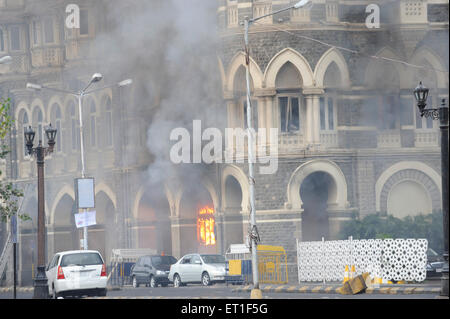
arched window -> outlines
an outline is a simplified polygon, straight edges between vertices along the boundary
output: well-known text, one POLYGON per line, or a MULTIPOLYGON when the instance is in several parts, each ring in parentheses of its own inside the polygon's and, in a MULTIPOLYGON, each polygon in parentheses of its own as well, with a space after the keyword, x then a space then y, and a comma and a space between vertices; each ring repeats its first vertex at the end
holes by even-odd
POLYGON ((45 42, 46 43, 53 43, 54 41, 54 36, 53 19, 50 17, 49 17, 44 20, 44 32, 45 38, 44 36, 45 42))
POLYGON ((95 148, 96 144, 96 108, 95 101, 91 99, 90 102, 90 145, 95 148))
POLYGON ((23 143, 23 157, 27 156, 28 154, 28 152, 25 140, 25 132, 28 126, 30 125, 27 113, 24 110, 23 113, 21 121, 21 131, 23 135, 21 136, 21 140, 23 143))
POLYGON ((62 116, 61 114, 61 110, 58 104, 54 103, 52 107, 53 114, 52 115, 52 122, 51 122, 57 130, 56 139, 56 152, 61 152, 62 150, 62 141, 61 120, 62 116))
POLYGON ((43 114, 40 108, 36 106, 33 113, 33 125, 36 129, 36 142, 42 141, 43 145, 45 142, 43 138, 45 137, 44 131, 43 114))
POLYGON ((302 79, 296 67, 291 62, 286 62, 280 69, 277 75, 276 82, 277 99, 280 131, 284 133, 291 132, 298 132, 302 130, 302 108, 304 108, 304 102, 301 93, 302 79))
MULTIPOLYGON (((246 130, 248 126, 247 123, 247 107, 246 84, 246 79, 245 68, 242 66, 240 66, 236 73, 234 81, 234 94, 238 108, 238 113, 241 118, 242 127, 246 130)), ((251 101, 252 111, 252 125, 256 132, 258 130, 258 105, 256 100, 252 99, 251 101)), ((253 82, 250 77, 250 84, 251 96, 253 96, 253 82)))
POLYGON ((328 67, 325 73, 324 78, 324 82, 325 92, 324 96, 320 97, 320 129, 323 131, 334 131, 336 128, 336 114, 337 96, 336 91, 340 86, 341 79, 341 75, 337 65, 334 61, 328 67))
POLYGON ((105 147, 109 147, 113 145, 113 121, 112 112, 111 97, 107 96, 104 101, 105 115, 105 128, 104 132, 105 136, 105 147))
POLYGON ((2 29, 0 29, 0 52, 6 51, 5 50, 5 44, 4 37, 2 29))
POLYGON ((76 116, 75 102, 71 101, 70 101, 68 106, 69 122, 71 130, 71 145, 72 151, 77 151, 79 147, 79 122, 76 116))

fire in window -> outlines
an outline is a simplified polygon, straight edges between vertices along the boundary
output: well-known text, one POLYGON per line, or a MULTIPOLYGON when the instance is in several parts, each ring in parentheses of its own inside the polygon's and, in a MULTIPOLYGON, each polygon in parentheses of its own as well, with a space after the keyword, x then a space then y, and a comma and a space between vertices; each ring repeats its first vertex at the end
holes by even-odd
POLYGON ((197 238, 198 242, 202 245, 208 246, 212 246, 216 244, 214 229, 215 226, 214 209, 208 206, 199 209, 197 217, 197 238))

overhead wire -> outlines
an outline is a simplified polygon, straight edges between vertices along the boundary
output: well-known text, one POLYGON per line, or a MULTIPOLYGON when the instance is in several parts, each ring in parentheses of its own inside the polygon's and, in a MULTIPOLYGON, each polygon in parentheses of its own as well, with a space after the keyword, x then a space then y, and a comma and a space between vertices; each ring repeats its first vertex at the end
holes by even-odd
POLYGON ((254 24, 263 25, 266 27, 274 29, 281 32, 284 32, 292 36, 312 41, 331 48, 334 48, 357 55, 363 56, 369 58, 380 60, 383 60, 395 63, 399 63, 404 65, 408 67, 411 67, 419 69, 431 70, 444 73, 449 73, 449 71, 435 68, 418 65, 413 64, 408 62, 397 59, 367 54, 359 51, 339 46, 332 44, 310 37, 304 35, 300 35, 290 31, 279 28, 273 25, 269 25, 256 22, 253 22, 254 24))

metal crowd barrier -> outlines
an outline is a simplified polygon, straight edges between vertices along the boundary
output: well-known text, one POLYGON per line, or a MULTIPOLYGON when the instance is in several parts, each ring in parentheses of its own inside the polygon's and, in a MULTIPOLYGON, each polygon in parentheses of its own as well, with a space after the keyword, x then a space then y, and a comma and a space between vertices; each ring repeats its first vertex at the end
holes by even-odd
MULTIPOLYGON (((283 247, 279 246, 261 245, 257 245, 258 255, 258 260, 259 282, 264 283, 282 284, 288 282, 287 255, 283 247)), ((228 275, 226 278, 226 283, 233 283, 248 284, 253 282, 251 254, 249 248, 244 245, 231 245, 225 256, 228 262, 228 275)))

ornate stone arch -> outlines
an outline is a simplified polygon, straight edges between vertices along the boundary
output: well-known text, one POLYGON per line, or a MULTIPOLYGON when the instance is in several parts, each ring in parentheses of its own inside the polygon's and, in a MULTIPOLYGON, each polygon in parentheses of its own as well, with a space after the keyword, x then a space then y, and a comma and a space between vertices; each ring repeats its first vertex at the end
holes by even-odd
POLYGON ((227 82, 226 82, 227 77, 226 76, 225 71, 222 60, 221 59, 219 56, 217 56, 218 64, 220 75, 222 87, 223 91, 225 91, 227 87, 227 82))
POLYGON ((57 206, 59 202, 64 196, 64 195, 68 195, 70 197, 75 201, 75 194, 72 186, 66 185, 64 185, 55 197, 53 201, 52 207, 50 213, 50 224, 53 225, 55 224, 55 217, 56 213, 55 211, 57 206))
MULTIPOLYGON (((419 47, 414 53, 411 59, 411 63, 417 65, 422 65, 422 61, 424 60, 430 64, 434 69, 439 70, 445 70, 444 64, 440 57, 433 52, 429 49, 425 47, 419 47)), ((437 88, 448 88, 449 83, 448 82, 448 73, 430 70, 427 72, 434 72, 436 79, 437 84, 437 88)), ((410 87, 415 87, 419 83, 409 83, 410 87)), ((421 69, 415 69, 416 73, 421 71, 421 69)), ((410 78, 411 79, 415 78, 412 75, 410 78)))
POLYGON ((30 105, 31 105, 31 110, 30 108, 31 114, 31 119, 30 117, 31 123, 33 120, 33 114, 36 108, 38 108, 41 110, 43 118, 43 123, 48 122, 47 114, 43 101, 39 98, 35 98, 37 99, 34 99, 30 105))
POLYGON ((29 120, 30 122, 31 120, 31 116, 28 104, 24 101, 20 101, 17 105, 16 107, 15 114, 15 119, 14 123, 16 127, 17 130, 20 124, 21 126, 21 123, 19 122, 21 119, 21 115, 24 113, 26 113, 29 120))
MULTIPOLYGON (((386 73, 385 70, 389 71, 396 70, 392 74, 396 75, 398 83, 398 89, 405 87, 408 83, 405 83, 405 76, 406 76, 404 67, 398 63, 375 59, 370 59, 365 72, 364 83, 372 87, 372 88, 377 85, 381 85, 390 84, 377 80, 386 73)), ((373 56, 376 56, 394 59, 401 60, 401 58, 396 54, 394 50, 388 47, 383 47, 373 56)), ((389 81, 389 79, 386 80, 389 81)))
POLYGON ((302 208, 303 202, 300 196, 300 187, 307 176, 316 172, 324 172, 330 175, 335 184, 329 196, 328 205, 330 210, 347 208, 349 205, 347 197, 347 183, 344 174, 337 164, 330 161, 320 159, 322 160, 313 160, 305 163, 298 167, 291 176, 287 188, 287 206, 294 210, 300 211, 302 208))
MULTIPOLYGON (((207 178, 203 178, 197 183, 201 185, 205 188, 209 195, 212 201, 215 211, 219 206, 219 198, 217 193, 212 182, 207 178)), ((185 186, 180 186, 179 191, 175 194, 174 199, 175 210, 176 212, 174 216, 179 217, 180 217, 180 208, 181 202, 186 191, 187 190, 185 186)))
MULTIPOLYGON (((386 184, 390 178, 400 171, 406 171, 409 175, 405 177, 409 179, 414 178, 414 181, 427 180, 427 176, 433 183, 429 185, 435 185, 440 195, 442 192, 441 178, 439 173, 429 166, 421 162, 409 161, 402 161, 392 165, 383 172, 377 180, 375 186, 375 190, 376 210, 377 212, 381 211, 382 207, 381 203, 382 193, 385 197, 386 191, 390 190, 399 177, 404 178, 405 176, 399 176, 393 178, 390 183, 386 184), (411 175, 412 171, 417 171, 423 174, 422 177, 415 177, 411 175)), ((436 199, 432 199, 434 203, 436 199)), ((421 174, 417 175, 420 176, 421 174)))
POLYGON ((117 199, 115 194, 110 187, 103 182, 102 182, 95 186, 95 195, 103 191, 109 198, 113 204, 114 205, 114 209, 117 209, 117 199))
MULTIPOLYGON (((226 180, 228 176, 234 177, 238 182, 241 188, 242 193, 242 197, 241 206, 243 212, 246 212, 250 209, 248 208, 249 204, 248 202, 249 196, 249 187, 248 180, 246 176, 240 168, 234 165, 227 165, 222 172, 221 185, 221 189, 224 190, 226 189, 226 180)), ((222 207, 227 207, 226 198, 226 192, 222 190, 222 207)))
POLYGON ((297 69, 301 75, 304 87, 314 87, 315 85, 314 76, 311 68, 307 60, 298 52, 291 48, 285 48, 273 57, 269 63, 265 71, 264 76, 264 82, 267 88, 276 88, 276 78, 279 71, 286 62, 291 62, 297 69))
MULTIPOLYGON (((138 219, 139 209, 139 205, 144 194, 146 190, 145 191, 145 186, 143 186, 139 188, 139 189, 134 200, 132 211, 133 215, 133 219, 136 220, 138 219)), ((164 185, 164 193, 166 197, 170 210, 170 216, 174 216, 173 207, 174 202, 173 198, 173 195, 171 191, 167 186, 168 185, 164 185)))
MULTIPOLYGON (((236 73, 239 69, 239 67, 244 66, 245 68, 245 56, 244 52, 238 52, 232 59, 228 68, 227 74, 226 85, 227 91, 233 92, 234 88, 234 82, 236 73)), ((263 88, 263 75, 260 68, 254 60, 250 56, 250 75, 253 81, 254 89, 263 88)))
POLYGON ((350 77, 349 73, 348 66, 343 56, 340 51, 335 48, 331 48, 325 52, 319 60, 314 71, 314 78, 318 87, 324 87, 324 80, 326 72, 331 63, 335 62, 340 72, 342 83, 342 87, 351 87, 350 77))

